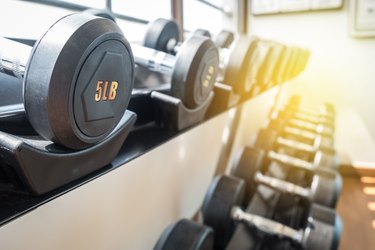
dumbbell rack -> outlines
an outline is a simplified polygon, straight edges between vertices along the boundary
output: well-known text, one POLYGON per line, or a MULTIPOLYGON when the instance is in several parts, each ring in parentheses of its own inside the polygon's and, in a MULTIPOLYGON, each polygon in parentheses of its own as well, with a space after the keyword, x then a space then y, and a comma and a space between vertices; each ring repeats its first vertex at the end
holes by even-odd
POLYGON ((12 247, 24 248, 28 245, 38 249, 51 249, 56 247, 56 241, 61 240, 64 248, 116 249, 121 247, 127 249, 150 249, 154 245, 163 229, 169 224, 182 217, 192 218, 200 208, 207 188, 218 167, 218 159, 235 157, 230 152, 236 152, 238 147, 242 147, 261 125, 273 103, 278 88, 274 88, 265 93, 190 129, 179 132, 159 128, 138 130, 132 132, 112 164, 82 179, 42 196, 16 200, 9 208, 0 210, 3 224, 0 228, 0 240, 5 248, 12 247), (232 150, 228 150, 228 134, 233 128, 231 127, 236 111, 240 119, 231 146, 232 150))
MULTIPOLYGON (((7 203, 0 204, 0 236, 1 248, 8 249, 57 249, 152 249, 163 230, 170 224, 183 217, 192 219, 200 208, 208 186, 214 175, 229 172, 230 164, 236 152, 254 138, 274 103, 281 87, 276 87, 228 110, 227 107, 238 101, 239 96, 234 96, 230 89, 220 86, 215 88, 215 96, 209 111, 209 118, 204 121, 189 128, 181 127, 176 130, 171 130, 155 126, 149 126, 132 130, 114 161, 110 164, 76 181, 41 196, 33 196, 21 194, 11 194, 7 203), (219 96, 222 102, 224 97, 225 106, 213 105, 219 96)), ((246 27, 238 27, 243 31, 246 27)), ((177 102, 173 108, 179 107, 177 102)))

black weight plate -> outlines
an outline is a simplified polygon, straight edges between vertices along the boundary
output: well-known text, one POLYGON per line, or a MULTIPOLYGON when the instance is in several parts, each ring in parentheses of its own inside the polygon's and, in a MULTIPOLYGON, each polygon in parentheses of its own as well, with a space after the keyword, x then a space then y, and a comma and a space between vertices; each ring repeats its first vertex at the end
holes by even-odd
POLYGON ((221 30, 216 37, 215 42, 216 46, 220 48, 229 48, 231 44, 232 44, 234 40, 234 36, 233 32, 228 31, 224 30, 221 30))
POLYGON ((335 242, 336 236, 336 231, 335 227, 329 224, 327 224, 318 220, 312 220, 310 223, 311 225, 305 229, 304 236, 302 242, 303 249, 310 250, 319 250, 323 249, 328 250, 335 249, 337 248, 331 248, 336 245, 335 242))
POLYGON ((276 140, 277 142, 278 135, 277 131, 270 128, 265 129, 264 127, 263 129, 259 130, 256 141, 254 145, 255 148, 264 149, 262 150, 268 151, 273 149, 276 145, 275 146, 276 140))
POLYGON ((182 101, 187 108, 194 109, 206 101, 214 86, 218 72, 219 62, 219 53, 217 48, 209 38, 198 36, 192 36, 183 43, 177 55, 175 64, 171 80, 171 91, 172 95, 182 100, 182 101))
MULTIPOLYGON (((318 220, 331 225, 335 225, 336 223, 337 215, 335 210, 331 208, 317 204, 311 204, 309 212, 308 217, 313 219, 314 220, 318 220)), ((308 220, 305 222, 308 223, 308 220)))
POLYGON ((203 36, 209 38, 211 38, 211 35, 209 31, 204 29, 195 29, 197 30, 193 31, 191 35, 194 36, 203 36))
POLYGON ((164 18, 159 18, 149 24, 143 41, 143 46, 157 50, 169 53, 173 48, 179 41, 179 28, 176 22, 172 20, 162 19, 164 18))
POLYGON ((273 77, 272 82, 273 80, 274 85, 282 83, 282 77, 288 62, 290 55, 290 49, 287 47, 280 44, 275 45, 278 47, 280 51, 279 53, 280 53, 275 66, 274 71, 273 77))
POLYGON ((337 170, 321 167, 316 167, 314 171, 315 174, 321 176, 331 181, 329 181, 330 189, 334 192, 331 194, 335 201, 336 202, 341 193, 343 184, 341 175, 336 171, 337 170))
POLYGON ((264 162, 265 155, 264 151, 253 147, 245 147, 240 153, 234 163, 231 174, 235 176, 244 180, 246 185, 246 197, 244 201, 244 205, 249 201, 255 190, 256 184, 254 180, 254 176, 256 172, 261 170, 264 162))
POLYGON ((343 226, 342 221, 339 215, 336 215, 335 223, 334 228, 334 234, 331 247, 332 250, 335 250, 339 248, 339 245, 341 238, 343 226))
POLYGON ((334 208, 336 207, 336 205, 338 197, 336 191, 337 186, 336 185, 336 178, 328 177, 321 175, 316 174, 313 179, 312 186, 311 185, 312 198, 312 202, 326 206, 334 208))
POLYGON ((108 10, 96 9, 91 8, 86 10, 83 12, 94 16, 96 16, 106 18, 112 20, 114 22, 116 22, 115 16, 109 11, 108 10))
POLYGON ((274 44, 269 43, 269 44, 265 45, 268 46, 267 52, 261 67, 259 70, 258 75, 258 83, 264 86, 267 86, 271 83, 274 78, 275 70, 277 63, 278 60, 282 51, 280 47, 274 44))
POLYGON ((299 73, 299 71, 303 57, 302 49, 300 48, 295 48, 297 49, 297 53, 296 55, 294 67, 292 69, 291 73, 293 77, 296 77, 299 73))
POLYGON ((62 18, 51 27, 34 46, 27 67, 24 82, 24 99, 27 116, 34 129, 43 137, 72 149, 79 149, 87 147, 100 141, 108 135, 115 127, 123 116, 130 99, 134 76, 134 62, 129 43, 127 42, 118 26, 113 21, 84 14, 74 14, 62 18))
POLYGON ((182 219, 176 223, 169 226, 162 234, 154 248, 154 250, 173 250, 177 249, 182 250, 212 250, 214 238, 212 229, 208 227, 194 222, 186 219, 182 219))
POLYGON ((339 165, 339 160, 338 155, 336 152, 333 148, 329 149, 324 149, 324 147, 322 151, 320 151, 320 156, 316 163, 316 164, 320 166, 324 166, 330 168, 337 168, 339 165))
POLYGON ((283 81, 287 81, 293 78, 293 69, 297 61, 298 52, 298 48, 294 47, 291 47, 290 56, 288 64, 285 69, 283 77, 283 81))
POLYGON ((243 202, 244 199, 245 185, 244 181, 232 176, 217 176, 211 183, 205 197, 202 209, 204 223, 214 229, 215 235, 215 240, 214 245, 215 249, 224 249, 234 231, 235 225, 231 217, 231 211, 234 206, 240 206, 243 202))
POLYGON ((256 81, 256 77, 259 65, 258 61, 259 57, 259 52, 257 46, 257 40, 242 36, 236 42, 233 46, 225 71, 223 82, 233 87, 234 92, 242 95, 249 92, 252 88, 256 81))

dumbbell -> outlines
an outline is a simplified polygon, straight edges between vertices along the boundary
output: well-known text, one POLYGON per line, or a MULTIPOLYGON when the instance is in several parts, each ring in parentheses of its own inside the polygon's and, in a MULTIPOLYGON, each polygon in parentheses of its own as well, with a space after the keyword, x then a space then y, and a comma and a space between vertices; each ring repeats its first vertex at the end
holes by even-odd
POLYGON ((247 185, 246 194, 247 198, 251 197, 255 189, 256 184, 262 184, 286 194, 295 195, 312 203, 316 203, 335 208, 341 189, 341 179, 339 175, 332 171, 316 171, 312 176, 311 184, 307 187, 303 187, 294 183, 269 176, 264 175, 262 172, 267 172, 264 167, 265 161, 265 155, 264 151, 253 147, 245 147, 241 153, 240 156, 232 169, 232 175, 242 178, 246 181, 247 185))
POLYGON ((284 153, 309 161, 314 162, 314 164, 318 166, 322 166, 330 168, 337 168, 339 164, 338 161, 338 156, 334 148, 328 148, 321 144, 321 137, 317 137, 313 145, 308 144, 291 139, 279 136, 277 131, 270 128, 264 129, 263 127, 258 133, 257 138, 255 143, 255 147, 260 148, 267 151, 270 150, 281 151, 284 153))
POLYGON ((302 72, 304 71, 306 67, 309 60, 310 54, 309 50, 304 49, 300 48, 299 47, 299 51, 297 59, 297 64, 296 62, 294 69, 293 67, 293 71, 292 75, 297 76, 302 72))
POLYGON ((160 237, 153 250, 177 250, 175 249, 184 250, 213 250, 214 235, 213 230, 209 227, 186 219, 182 219, 175 223, 174 223, 166 228, 160 237))
MULTIPOLYGON (((220 48, 220 65, 218 81, 232 86, 235 93, 242 94, 250 91, 256 79, 255 77, 258 69, 256 63, 255 63, 259 56, 257 48, 257 39, 252 39, 242 36, 233 42, 229 49, 225 48, 220 48)), ((172 20, 158 19, 150 24, 147 31, 143 42, 144 46, 174 54, 180 50, 180 44, 178 43, 179 31, 178 25, 172 20)), ((205 34, 202 30, 201 34, 205 34)))
POLYGON ((296 244, 303 249, 337 249, 340 236, 339 220, 337 217, 337 226, 333 226, 325 222, 309 217, 306 226, 302 229, 298 230, 269 219, 262 217, 258 215, 245 212, 241 207, 244 198, 245 182, 241 179, 230 176, 217 176, 211 183, 206 194, 202 210, 205 224, 213 228, 215 235, 215 240, 214 245, 216 249, 224 249, 227 243, 232 235, 237 223, 245 224, 250 230, 254 230, 259 233, 282 240, 287 240, 296 244))
MULTIPOLYGON (((175 56, 159 51, 160 47, 153 49, 135 44, 131 44, 135 63, 151 71, 156 72, 171 77, 171 86, 170 91, 171 95, 180 99, 186 107, 193 109, 201 105, 209 96, 213 88, 218 71, 219 57, 217 49, 211 40, 204 37, 192 36, 183 43, 179 52, 175 56)), ((161 31, 160 39, 163 39, 162 36, 167 36, 173 29, 168 28, 172 23, 167 23, 164 30, 161 31)), ((97 11, 92 13, 101 16, 105 16, 106 12, 97 11)))
POLYGON ((85 14, 72 14, 62 18, 50 27, 46 32, 35 44, 33 48, 4 38, 0 38, 1 48, 0 72, 23 79, 23 98, 24 108, 18 106, 13 112, 7 109, 7 115, 27 115, 28 120, 32 126, 43 138, 72 149, 80 149, 88 147, 101 141, 113 131, 123 116, 129 102, 133 86, 134 70, 134 61, 130 46, 120 29, 114 22, 104 19, 85 14))
POLYGON ((280 47, 280 54, 275 65, 273 77, 272 75, 272 86, 274 86, 283 82, 285 80, 283 79, 284 73, 285 71, 291 58, 291 48, 287 46, 280 44, 278 44, 276 45, 280 47))
POLYGON ((320 134, 291 126, 289 124, 285 124, 281 122, 277 119, 272 119, 272 118, 268 120, 268 128, 276 130, 279 134, 286 138, 296 140, 308 144, 313 145, 317 145, 321 148, 325 148, 329 150, 334 147, 334 142, 333 135, 328 135, 320 134))
POLYGON ((277 112, 276 116, 274 112, 270 117, 269 126, 272 126, 273 129, 279 130, 284 127, 288 127, 297 128, 302 131, 306 131, 311 133, 315 136, 319 135, 323 137, 330 138, 333 140, 334 134, 334 128, 330 126, 326 126, 321 124, 315 124, 311 123, 301 120, 293 118, 294 119, 288 119, 287 117, 283 117, 281 113, 277 112))
POLYGON ((324 126, 329 127, 333 130, 334 130, 334 118, 325 114, 313 113, 308 113, 297 110, 299 109, 294 109, 287 106, 282 110, 278 111, 278 115, 279 117, 283 117, 285 119, 295 119, 307 122, 313 124, 318 125, 320 124, 324 126))
POLYGON ((235 38, 233 32, 225 30, 220 31, 213 39, 210 32, 208 30, 202 29, 195 29, 197 30, 193 31, 192 35, 196 35, 205 36, 211 38, 215 43, 218 48, 229 48, 235 38))
POLYGON ((285 70, 285 65, 281 65, 287 63, 288 58, 285 58, 285 54, 284 51, 286 47, 280 44, 274 42, 266 41, 259 41, 259 48, 261 56, 260 57, 264 59, 261 60, 261 64, 258 71, 256 79, 257 84, 255 89, 253 91, 255 95, 270 88, 276 85, 280 80, 278 75, 282 75, 281 70, 285 70))
POLYGON ((286 112, 280 111, 278 111, 276 116, 280 123, 285 124, 291 125, 291 126, 295 127, 319 134, 321 134, 327 136, 333 136, 334 132, 334 129, 333 124, 329 123, 330 124, 325 124, 314 122, 303 120, 300 119, 291 115, 286 112))
MULTIPOLYGON (((171 87, 170 91, 171 95, 180 99, 184 103, 186 107, 193 109, 201 105, 208 97, 212 91, 218 70, 218 51, 210 39, 202 37, 196 37, 192 36, 181 45, 181 50, 174 57, 160 50, 161 47, 150 48, 150 46, 140 46, 137 44, 131 44, 134 56, 135 63, 151 71, 156 72, 171 77, 171 87)), ((160 39, 165 39, 161 36, 166 36, 173 30, 169 28, 165 28, 162 32, 160 39)), ((152 26, 152 22, 148 25, 152 26)))
MULTIPOLYGON (((177 54, 181 44, 179 41, 180 35, 178 24, 174 20, 159 18, 149 23, 142 43, 143 46, 165 52, 171 54, 177 54)), ((234 35, 232 32, 222 30, 217 36, 214 42, 218 48, 226 48, 230 46, 234 39, 234 35)), ((202 29, 197 29, 190 34, 190 37, 195 35, 200 36, 211 38, 211 35, 209 31, 202 29)))
POLYGON ((299 48, 292 46, 294 47, 290 47, 290 52, 289 61, 286 67, 285 68, 282 79, 283 79, 283 82, 286 82, 290 80, 295 77, 293 70, 297 63, 300 50, 299 48))
POLYGON ((186 107, 193 109, 199 106, 207 99, 213 88, 218 71, 219 59, 218 49, 209 38, 198 36, 192 36, 183 43, 179 52, 176 56, 135 44, 131 44, 136 64, 155 72, 166 75, 171 77, 171 94, 176 97, 182 100, 186 107))
POLYGON ((322 105, 320 105, 317 111, 305 110, 300 108, 301 97, 299 96, 293 95, 295 96, 291 96, 288 102, 285 106, 284 111, 286 111, 291 114, 308 120, 310 119, 314 122, 328 123, 333 124, 334 122, 335 113, 334 106, 330 103, 327 102, 322 105))
POLYGON ((290 108, 286 107, 285 106, 285 110, 281 111, 283 117, 293 118, 304 121, 314 124, 321 124, 326 126, 333 127, 334 125, 334 119, 323 115, 311 113, 310 114, 296 110, 291 110, 290 108))

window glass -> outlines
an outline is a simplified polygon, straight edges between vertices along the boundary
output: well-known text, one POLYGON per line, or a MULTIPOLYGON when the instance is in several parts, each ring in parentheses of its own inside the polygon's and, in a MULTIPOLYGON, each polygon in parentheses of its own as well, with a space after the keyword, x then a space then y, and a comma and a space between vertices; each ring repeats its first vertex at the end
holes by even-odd
POLYGON ((119 13, 138 18, 150 21, 160 17, 167 18, 171 18, 171 9, 170 0, 157 0, 159 1, 151 0, 140 0, 132 1, 116 0, 112 0, 112 9, 115 13, 119 13))
POLYGON ((7 25, 0 25, 0 36, 5 36, 22 38, 37 39, 56 21, 60 18, 72 12, 73 11, 60 8, 24 1, 5 0, 1 1, 0 18, 0 23, 7 25))
MULTIPOLYGON (((190 0, 186 1, 183 1, 183 5, 184 11, 183 13, 184 17, 184 27, 186 30, 193 31, 197 29, 204 29, 208 30, 213 34, 217 34, 222 26, 223 11, 222 12, 196 0, 190 0)), ((209 1, 214 4, 221 7, 223 5, 222 1, 209 1)))
POLYGON ((90 7, 91 8, 105 9, 106 7, 106 0, 64 0, 64 2, 68 2, 76 4, 78 4, 90 7))

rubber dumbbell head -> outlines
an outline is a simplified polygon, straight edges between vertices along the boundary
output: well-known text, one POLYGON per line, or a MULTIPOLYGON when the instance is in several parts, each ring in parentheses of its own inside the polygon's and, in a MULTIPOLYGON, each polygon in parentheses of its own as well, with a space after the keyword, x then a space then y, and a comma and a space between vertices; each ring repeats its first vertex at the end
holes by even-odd
POLYGON ((182 219, 177 222, 167 227, 162 234, 159 239, 154 248, 154 250, 173 250, 177 249, 186 250, 213 250, 213 245, 214 237, 212 229, 208 227, 186 219, 182 219))
POLYGON ((129 101, 133 86, 134 70, 134 62, 132 52, 128 43, 118 26, 110 20, 83 14, 73 14, 64 17, 57 21, 35 44, 31 51, 23 77, 24 105, 28 119, 33 127, 42 137, 72 149, 79 149, 88 147, 101 141, 113 131, 123 116, 129 101))
POLYGON ((242 203, 243 195, 240 190, 244 191, 244 184, 243 180, 229 176, 217 176, 209 187, 209 191, 205 197, 203 211, 204 222, 213 228, 215 233, 215 247, 224 248, 228 242, 227 240, 232 236, 234 227, 233 226, 234 223, 242 223, 265 234, 294 242, 304 249, 331 249, 336 245, 335 234, 336 230, 333 226, 324 222, 310 218, 308 220, 309 222, 305 228, 298 230, 287 226, 275 221, 253 214, 243 211, 239 205, 242 203))

